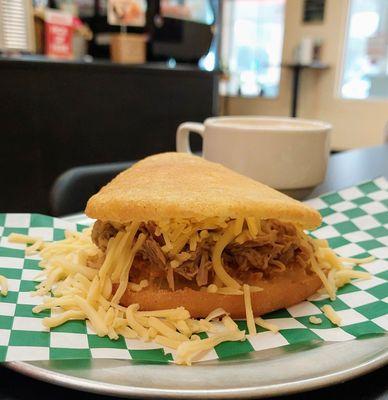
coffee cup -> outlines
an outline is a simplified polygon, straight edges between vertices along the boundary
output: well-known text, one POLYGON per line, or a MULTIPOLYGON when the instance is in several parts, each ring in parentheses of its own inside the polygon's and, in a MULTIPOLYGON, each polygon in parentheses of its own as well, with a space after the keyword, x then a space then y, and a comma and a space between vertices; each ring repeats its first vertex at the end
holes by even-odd
POLYGON ((203 137, 203 157, 210 161, 220 163, 233 170, 277 189, 286 190, 309 188, 316 186, 324 180, 330 149, 329 134, 331 130, 331 125, 325 122, 294 118, 243 116, 212 117, 207 119, 203 123, 189 122, 182 123, 178 128, 176 136, 176 143, 177 151, 191 153, 189 138, 190 133, 194 132, 203 137))

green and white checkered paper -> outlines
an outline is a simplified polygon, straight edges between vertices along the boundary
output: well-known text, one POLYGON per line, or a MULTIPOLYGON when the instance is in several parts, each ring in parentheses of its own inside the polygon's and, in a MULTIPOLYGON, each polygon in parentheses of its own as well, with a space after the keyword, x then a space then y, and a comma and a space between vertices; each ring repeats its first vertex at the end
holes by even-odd
MULTIPOLYGON (((376 260, 355 268, 369 272, 374 276, 369 280, 356 280, 340 289, 336 300, 332 302, 324 295, 315 295, 298 305, 266 315, 264 318, 278 325, 282 329, 276 334, 258 327, 258 334, 243 342, 233 342, 223 343, 207 353, 201 360, 224 358, 287 345, 326 341, 348 341, 367 335, 384 334, 388 331, 388 183, 383 177, 306 202, 320 211, 324 221, 321 227, 312 233, 315 237, 328 240, 330 245, 340 256, 361 258, 373 255, 376 260), (321 313, 321 306, 330 303, 343 320, 340 327, 335 326, 321 313), (309 323, 309 316, 319 316, 324 321, 320 326, 309 323)), ((164 363, 174 361, 174 351, 156 344, 121 338, 115 341, 95 335, 84 321, 71 321, 49 331, 41 324, 42 317, 49 316, 50 312, 32 313, 33 306, 42 302, 42 298, 30 296, 35 286, 34 278, 40 270, 38 256, 24 256, 24 245, 9 243, 7 237, 12 232, 27 234, 49 241, 63 239, 64 229, 80 230, 83 226, 39 214, 0 214, 0 274, 8 278, 9 292, 6 297, 0 297, 0 361, 67 359, 111 358, 164 363)), ((237 321, 241 329, 246 329, 246 321, 237 321)))

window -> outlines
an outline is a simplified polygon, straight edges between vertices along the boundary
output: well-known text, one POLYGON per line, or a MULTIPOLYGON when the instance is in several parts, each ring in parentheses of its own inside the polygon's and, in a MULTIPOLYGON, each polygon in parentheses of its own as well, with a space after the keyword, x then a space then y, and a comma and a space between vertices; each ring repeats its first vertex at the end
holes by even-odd
POLYGON ((283 41, 284 25, 285 0, 224 0, 224 14, 222 38, 222 63, 227 74, 227 78, 222 87, 223 94, 234 95, 276 97, 279 91, 279 87, 283 41))
POLYGON ((388 0, 351 0, 350 5, 348 21, 347 34, 345 46, 345 54, 342 77, 340 88, 340 94, 343 98, 356 99, 379 98, 388 98, 388 0))

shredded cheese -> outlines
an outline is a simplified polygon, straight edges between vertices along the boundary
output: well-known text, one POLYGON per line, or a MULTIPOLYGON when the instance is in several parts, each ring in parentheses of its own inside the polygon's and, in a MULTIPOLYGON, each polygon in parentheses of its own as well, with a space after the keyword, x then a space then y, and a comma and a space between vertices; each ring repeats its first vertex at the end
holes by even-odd
POLYGON ((187 341, 180 344, 177 349, 177 364, 186 364, 191 365, 193 359, 201 353, 208 350, 213 348, 220 343, 227 341, 240 341, 245 339, 245 331, 237 331, 233 332, 229 332, 216 334, 209 338, 201 340, 187 341))
POLYGON ((230 331, 235 332, 233 331, 238 331, 239 329, 238 325, 235 323, 229 315, 225 315, 222 319, 222 322, 226 328, 230 331))
POLYGON ((220 318, 221 316, 228 315, 228 313, 222 308, 219 308, 215 309, 210 313, 208 315, 205 319, 207 321, 209 321, 220 318))
POLYGON ((259 317, 256 317, 254 320, 255 324, 274 333, 276 333, 279 331, 279 327, 278 326, 267 321, 259 317))
POLYGON ((245 284, 243 286, 244 298, 246 313, 246 318, 248 329, 249 334, 252 335, 256 335, 257 332, 256 329, 254 318, 251 301, 251 295, 249 285, 245 284))
POLYGON ((329 295, 331 300, 335 300, 336 296, 335 294, 336 290, 335 286, 329 282, 325 274, 318 264, 314 256, 311 259, 311 269, 318 275, 322 282, 329 295))
MULTIPOLYGON (((142 326, 146 328, 150 328, 149 322, 148 318, 140 315, 139 314, 138 312, 135 312, 134 316, 136 321, 140 323, 142 326)), ((137 309, 138 309, 137 305, 136 308, 137 309)))
POLYGON ((249 232, 252 237, 255 238, 258 234, 259 231, 257 222, 254 217, 250 217, 246 218, 247 223, 249 232))
POLYGON ((339 259, 340 261, 358 265, 359 264, 369 263, 375 260, 375 257, 373 256, 369 256, 371 257, 359 258, 353 258, 339 257, 339 259))
POLYGON ((135 317, 134 312, 138 310, 139 306, 135 304, 129 306, 126 311, 126 315, 128 324, 139 336, 145 338, 147 335, 147 329, 137 321, 135 317))
POLYGON ((350 269, 343 269, 335 273, 334 278, 334 282, 336 287, 338 288, 343 286, 351 281, 351 279, 358 279, 356 278, 364 279, 371 279, 371 275, 367 272, 361 271, 357 271, 350 269))
POLYGON ((125 236, 125 232, 118 232, 118 233, 115 238, 111 238, 108 243, 106 252, 106 256, 102 265, 98 273, 102 281, 103 281, 108 274, 109 272, 112 268, 112 261, 114 260, 116 253, 117 249, 119 246, 121 239, 125 236))
POLYGON ((164 322, 157 318, 153 317, 149 317, 149 325, 154 328, 163 335, 168 338, 178 341, 186 341, 187 337, 173 329, 164 322))
POLYGON ((134 339, 138 338, 137 332, 133 330, 127 326, 123 326, 116 329, 117 333, 128 339, 134 339))
POLYGON ((158 332, 154 327, 150 327, 147 332, 147 337, 150 339, 148 340, 153 340, 158 334, 158 332))
POLYGON ((8 285, 7 280, 4 276, 0 275, 0 294, 3 296, 7 296, 8 292, 8 285))
POLYGON ((42 322, 45 327, 49 328, 53 328, 63 324, 64 323, 70 320, 82 320, 86 318, 86 314, 82 311, 70 310, 62 313, 56 316, 48 317, 43 318, 42 322))
POLYGON ((234 289, 240 289, 241 285, 228 274, 225 270, 222 264, 222 260, 221 256, 224 249, 235 237, 234 228, 235 230, 235 223, 230 223, 230 224, 218 241, 214 247, 212 255, 213 267, 215 272, 218 277, 223 283, 225 286, 230 287, 234 289))
POLYGON ((26 255, 31 255, 35 254, 41 249, 43 245, 43 241, 41 240, 37 240, 35 243, 30 246, 26 248, 25 253, 26 251, 26 255))
POLYGON ((28 244, 32 245, 28 247, 25 250, 26 255, 31 255, 35 254, 44 247, 43 239, 16 233, 11 233, 8 237, 9 242, 24 244, 28 244))
MULTIPOLYGON (((131 222, 109 240, 103 264, 99 269, 92 268, 87 264, 89 257, 99 256, 99 249, 91 242, 91 229, 85 229, 82 233, 65 231, 65 240, 46 244, 39 238, 16 234, 9 235, 9 241, 27 244, 26 253, 41 253, 42 281, 37 286, 36 295, 53 295, 44 299, 43 303, 33 308, 33 313, 52 309, 53 315, 42 320, 45 327, 52 328, 74 319, 87 320, 98 335, 107 336, 116 341, 121 334, 124 338, 151 341, 176 350, 178 363, 190 364, 201 353, 226 340, 244 340, 246 335, 223 309, 216 309, 204 319, 193 319, 188 311, 182 307, 164 310, 140 311, 137 303, 126 308, 118 304, 127 288, 137 293, 150 285, 146 279, 137 283, 129 282, 129 274, 135 257, 148 236, 139 230, 140 222, 131 222), (197 334, 204 331, 211 336, 201 341, 197 334)), ((215 244, 210 255, 215 280, 200 289, 211 293, 243 296, 249 335, 255 335, 257 325, 276 333, 279 327, 253 315, 251 294, 264 290, 257 286, 242 285, 229 274, 224 267, 222 257, 225 248, 230 242, 242 243, 262 235, 268 240, 275 240, 274 232, 263 221, 253 217, 232 219, 215 218, 201 220, 177 220, 161 221, 156 225, 155 234, 164 238, 165 244, 162 248, 171 272, 191 257, 189 251, 195 251, 202 240, 209 239, 215 244)), ((358 264, 372 261, 371 256, 365 259, 339 258, 328 246, 327 241, 311 239, 299 227, 296 232, 301 244, 312 256, 306 263, 318 275, 331 299, 335 299, 337 288, 356 278, 367 279, 371 276, 367 272, 355 271, 342 263, 358 264)), ((340 318, 328 304, 321 309, 334 324, 340 324, 340 318)), ((0 277, 0 294, 7 295, 7 283, 4 277, 0 277)), ((275 260, 271 263, 280 270, 286 269, 285 263, 275 260)), ((319 318, 309 317, 310 322, 318 323, 319 318)))
POLYGON ((184 335, 189 338, 192 334, 192 332, 188 326, 188 325, 185 320, 180 320, 174 323, 174 324, 177 330, 184 335))
POLYGON ((118 303, 125 292, 127 288, 129 279, 129 273, 134 259, 137 252, 143 244, 147 237, 145 234, 141 233, 138 238, 129 255, 129 259, 126 257, 127 263, 122 270, 120 277, 120 281, 119 286, 116 291, 111 301, 113 303, 119 304, 118 303))
POLYGON ((169 309, 154 311, 139 311, 138 313, 140 316, 151 317, 165 318, 173 320, 185 320, 190 318, 190 313, 183 307, 179 307, 175 309, 169 309))
POLYGON ((244 218, 237 218, 235 222, 233 230, 235 235, 236 236, 240 235, 242 231, 244 222, 244 218))
POLYGON ((27 235, 15 233, 11 233, 8 237, 8 241, 13 243, 28 244, 33 244, 36 242, 41 240, 42 239, 38 238, 27 235))
POLYGON ((250 284, 250 292, 253 293, 259 292, 263 291, 263 288, 256 286, 251 286, 250 284))
POLYGON ((149 284, 148 280, 144 279, 139 282, 139 284, 134 283, 132 282, 128 282, 128 287, 131 291, 138 292, 139 292, 145 288, 149 286, 149 284))
POLYGON ((218 287, 214 284, 210 284, 207 288, 207 292, 210 293, 217 293, 218 291, 218 287))
POLYGON ((87 317, 92 323, 96 330, 97 335, 100 336, 106 336, 108 332, 108 328, 104 322, 104 321, 95 309, 84 299, 79 296, 75 295, 77 296, 74 296, 74 300, 78 307, 84 312, 87 317))
POLYGON ((243 291, 241 290, 235 289, 228 287, 221 287, 223 288, 218 288, 217 292, 218 294, 229 295, 243 295, 243 291))
POLYGON ((327 318, 335 325, 336 325, 340 326, 341 322, 341 318, 339 316, 332 307, 331 305, 325 304, 321 309, 327 318))
POLYGON ((170 347, 168 348, 178 349, 182 342, 180 341, 175 340, 161 335, 156 335, 153 341, 163 346, 170 347))

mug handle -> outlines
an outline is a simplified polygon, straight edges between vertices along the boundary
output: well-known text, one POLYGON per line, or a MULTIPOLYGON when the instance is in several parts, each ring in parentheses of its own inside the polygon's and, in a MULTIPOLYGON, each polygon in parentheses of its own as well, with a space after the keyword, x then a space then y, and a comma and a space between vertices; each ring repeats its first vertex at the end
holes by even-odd
POLYGON ((176 148, 177 152, 183 152, 187 153, 192 154, 190 146, 189 138, 190 132, 194 132, 200 135, 204 140, 205 127, 202 123, 190 122, 187 122, 180 124, 177 130, 176 137, 176 148))

